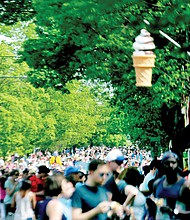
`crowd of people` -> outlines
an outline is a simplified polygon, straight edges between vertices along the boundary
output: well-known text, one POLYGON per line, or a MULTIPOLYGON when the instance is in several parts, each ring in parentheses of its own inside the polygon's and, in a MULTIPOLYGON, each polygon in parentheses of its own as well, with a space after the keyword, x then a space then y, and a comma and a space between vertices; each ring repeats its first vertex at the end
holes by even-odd
POLYGON ((158 158, 152 158, 150 152, 133 147, 110 148, 102 146, 102 147, 81 148, 72 150, 67 149, 62 152, 53 152, 36 150, 32 154, 22 157, 16 154, 5 160, 0 157, 0 219, 29 220, 59 220, 63 219, 68 220, 86 220, 90 219, 99 220, 135 220, 190 219, 190 185, 188 173, 184 174, 179 168, 178 160, 178 156, 174 153, 170 151, 164 153, 158 158))

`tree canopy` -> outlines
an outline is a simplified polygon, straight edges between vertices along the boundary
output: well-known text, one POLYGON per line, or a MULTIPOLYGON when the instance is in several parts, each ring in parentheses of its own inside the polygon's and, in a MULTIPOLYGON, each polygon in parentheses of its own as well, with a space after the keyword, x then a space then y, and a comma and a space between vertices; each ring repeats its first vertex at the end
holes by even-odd
POLYGON ((176 134, 175 127, 170 137, 164 130, 161 112, 164 104, 169 108, 184 103, 183 97, 189 94, 189 58, 187 54, 189 35, 189 25, 190 5, 188 1, 184 0, 177 0, 170 2, 165 0, 155 1, 137 1, 133 0, 129 1, 104 1, 103 5, 101 1, 54 1, 50 0, 45 2, 35 0, 32 4, 36 12, 37 38, 25 42, 24 48, 23 57, 30 67, 35 68, 29 74, 32 83, 36 86, 41 86, 45 87, 52 86, 56 88, 59 84, 64 88, 65 83, 73 79, 99 79, 106 82, 110 82, 114 88, 115 94, 112 104, 120 106, 119 112, 124 112, 126 121, 121 130, 126 134, 130 134, 131 138, 135 140, 140 139, 148 142, 151 136, 161 136, 164 143, 168 143, 172 136, 176 134), (148 29, 154 38, 156 46, 156 66, 153 71, 153 87, 150 89, 135 87, 135 76, 131 56, 133 51, 132 46, 134 39, 139 33, 142 28, 148 29), (168 34, 182 46, 178 48, 165 38, 159 34, 159 29, 168 34), (145 19, 149 21, 150 25, 144 24, 145 19))
POLYGON ((0 143, 0 155, 4 156, 11 153, 19 153, 19 155, 32 152, 34 148, 39 147, 44 150, 47 149, 54 150, 59 147, 60 152, 62 149, 74 146, 88 145, 93 142, 99 145, 104 141, 108 144, 116 145, 120 143, 125 144, 126 140, 118 136, 116 140, 105 135, 108 125, 109 118, 112 111, 107 100, 110 96, 106 90, 106 86, 95 85, 95 83, 74 80, 67 82, 65 86, 67 93, 57 91, 53 88, 36 88, 32 86, 25 76, 30 69, 25 62, 18 63, 17 48, 21 47, 23 41, 19 37, 21 34, 24 38, 31 38, 35 36, 32 25, 27 25, 27 29, 23 28, 24 25, 18 23, 13 26, 0 26, 2 32, 11 36, 12 31, 15 41, 1 42, 0 55, 1 62, 0 71, 0 134, 1 138, 0 143), (27 33, 26 37, 23 33, 27 33))
MULTIPOLYGON (((170 109, 178 107, 184 104, 185 98, 190 93, 189 80, 189 57, 187 53, 189 49, 189 27, 190 5, 188 0, 175 0, 171 1, 163 0, 154 0, 140 1, 134 0, 106 1, 82 0, 78 1, 72 0, 49 0, 43 1, 37 0, 33 0, 31 10, 36 11, 33 15, 33 20, 36 26, 36 36, 25 41, 21 53, 22 57, 21 61, 25 61, 30 68, 28 74, 30 82, 36 87, 52 87, 65 93, 71 88, 66 86, 69 81, 76 80, 98 80, 112 86, 114 95, 110 102, 114 109, 111 122, 115 122, 113 127, 111 126, 105 130, 112 132, 114 127, 118 124, 120 128, 116 129, 118 134, 129 135, 132 141, 140 140, 142 144, 150 144, 151 137, 161 137, 162 146, 168 145, 169 140, 178 133, 178 128, 175 123, 171 126, 169 134, 165 128, 165 124, 169 121, 162 109, 170 109), (132 45, 136 36, 137 36, 142 28, 147 29, 154 38, 156 46, 155 52, 156 56, 156 66, 153 70, 153 84, 152 88, 136 88, 135 83, 135 72, 132 64, 132 60, 131 56, 133 52, 132 45), (160 34, 159 29, 166 33, 181 45, 181 49, 177 47, 160 34), (150 25, 147 25, 144 20, 150 21, 150 25)), ((72 122, 77 124, 77 117, 72 122)), ((71 139, 71 137, 68 132, 68 138, 71 139)))
POLYGON ((0 3, 0 12, 1 10, 0 17, 0 23, 3 23, 7 25, 12 25, 16 23, 16 22, 29 20, 34 17, 35 13, 34 9, 32 7, 32 0, 1 0, 0 3))

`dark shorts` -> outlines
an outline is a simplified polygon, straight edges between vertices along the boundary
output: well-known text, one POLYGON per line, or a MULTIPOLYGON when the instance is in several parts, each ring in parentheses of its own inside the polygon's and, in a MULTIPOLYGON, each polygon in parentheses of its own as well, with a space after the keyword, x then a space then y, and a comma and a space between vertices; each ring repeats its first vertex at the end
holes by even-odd
POLYGON ((15 212, 15 208, 13 208, 12 209, 11 204, 5 204, 6 214, 7 217, 8 213, 14 213, 15 212))

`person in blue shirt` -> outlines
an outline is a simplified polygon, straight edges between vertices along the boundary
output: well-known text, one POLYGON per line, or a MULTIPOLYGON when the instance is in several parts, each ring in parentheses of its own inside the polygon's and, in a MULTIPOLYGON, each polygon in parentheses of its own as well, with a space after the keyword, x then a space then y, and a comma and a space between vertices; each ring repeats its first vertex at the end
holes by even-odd
POLYGON ((102 185, 108 177, 109 175, 109 168, 107 164, 103 161, 98 159, 99 160, 92 160, 89 165, 89 171, 88 178, 85 184, 77 188, 76 189, 73 195, 72 200, 72 216, 73 220, 82 220, 86 219, 93 220, 103 220, 107 219, 107 213, 110 209, 110 203, 106 189, 102 187, 102 185))
POLYGON ((162 159, 161 161, 163 169, 164 175, 160 178, 155 181, 153 185, 153 193, 155 198, 155 202, 157 205, 157 215, 156 219, 189 219, 190 217, 190 205, 189 201, 190 195, 189 182, 184 178, 180 175, 178 163, 178 156, 174 153, 170 151, 169 151, 164 154, 162 159))

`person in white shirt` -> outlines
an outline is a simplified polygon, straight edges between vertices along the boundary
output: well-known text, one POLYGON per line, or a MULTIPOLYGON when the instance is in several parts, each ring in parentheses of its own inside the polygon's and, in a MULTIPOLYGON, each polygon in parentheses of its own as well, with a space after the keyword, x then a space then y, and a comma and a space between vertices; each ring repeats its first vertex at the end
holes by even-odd
POLYGON ((30 190, 31 188, 31 182, 27 180, 23 180, 19 191, 14 194, 12 203, 12 207, 15 207, 16 205, 16 210, 14 216, 14 220, 18 220, 35 219, 35 217, 33 209, 34 209, 36 205, 36 201, 35 194, 30 190))

